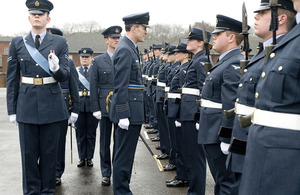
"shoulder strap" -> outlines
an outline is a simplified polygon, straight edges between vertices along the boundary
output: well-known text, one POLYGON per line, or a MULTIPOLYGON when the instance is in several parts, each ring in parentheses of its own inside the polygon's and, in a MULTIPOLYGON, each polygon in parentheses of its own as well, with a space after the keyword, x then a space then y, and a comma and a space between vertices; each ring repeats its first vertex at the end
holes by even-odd
POLYGON ((43 70, 47 72, 51 77, 52 75, 49 70, 49 64, 47 59, 35 48, 26 43, 25 36, 23 36, 23 40, 26 47, 30 55, 34 60, 34 61, 40 65, 43 70))
POLYGON ((79 71, 80 67, 77 67, 76 69, 78 73, 79 77, 79 81, 84 85, 85 89, 86 87, 89 91, 90 89, 90 83, 79 71))

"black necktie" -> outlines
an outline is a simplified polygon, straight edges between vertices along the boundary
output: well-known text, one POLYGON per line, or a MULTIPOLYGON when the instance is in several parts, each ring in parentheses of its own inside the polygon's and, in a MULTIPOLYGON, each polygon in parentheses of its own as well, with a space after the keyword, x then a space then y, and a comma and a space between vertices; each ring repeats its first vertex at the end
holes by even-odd
POLYGON ((40 40, 39 42, 40 35, 36 35, 35 40, 35 45, 37 49, 38 49, 40 45, 40 40))
POLYGON ((84 67, 84 77, 87 77, 88 67, 84 67))

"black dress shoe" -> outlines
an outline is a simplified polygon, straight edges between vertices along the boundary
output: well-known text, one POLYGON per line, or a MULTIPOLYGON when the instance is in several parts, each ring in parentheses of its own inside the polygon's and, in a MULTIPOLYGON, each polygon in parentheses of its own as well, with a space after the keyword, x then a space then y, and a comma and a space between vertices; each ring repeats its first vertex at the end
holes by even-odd
POLYGON ((156 129, 150 129, 152 130, 148 130, 147 133, 150 134, 155 134, 159 131, 156 129))
POLYGON ((160 141, 160 137, 156 136, 151 138, 150 137, 151 141, 156 142, 156 141, 160 141))
POLYGON ((164 171, 175 171, 176 169, 176 165, 170 163, 168 164, 164 166, 163 165, 164 171))
POLYGON ((145 125, 144 128, 147 129, 153 129, 153 126, 151 125, 145 125))
POLYGON ((102 180, 101 185, 106 186, 112 185, 111 184, 110 177, 103 177, 102 180))
POLYGON ((161 160, 169 158, 169 155, 165 153, 161 153, 163 154, 159 154, 156 158, 161 160))
POLYGON ((93 161, 90 159, 88 159, 87 162, 87 166, 89 167, 93 167, 93 161))
POLYGON ((169 183, 175 180, 177 180, 177 179, 176 175, 173 179, 166 180, 166 183, 169 183))
POLYGON ((85 166, 85 160, 81 160, 77 163, 77 167, 81 167, 85 166))
POLYGON ((61 184, 61 179, 58 177, 56 177, 56 186, 60 186, 61 184))
POLYGON ((155 148, 155 149, 160 150, 160 145, 156 145, 155 148))
POLYGON ((177 180, 177 179, 172 181, 168 183, 166 183, 167 188, 168 187, 188 187, 189 186, 189 182, 187 181, 181 180, 177 180))

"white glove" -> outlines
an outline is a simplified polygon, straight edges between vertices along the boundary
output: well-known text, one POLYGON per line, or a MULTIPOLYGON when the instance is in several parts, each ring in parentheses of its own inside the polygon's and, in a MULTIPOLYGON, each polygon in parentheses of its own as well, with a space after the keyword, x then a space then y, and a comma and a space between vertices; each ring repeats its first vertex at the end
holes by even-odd
POLYGON ((53 53, 50 53, 48 56, 49 67, 51 71, 55 73, 59 68, 59 60, 57 56, 53 53))
POLYGON ((222 152, 226 155, 229 153, 229 146, 231 145, 223 142, 221 142, 220 147, 222 152))
POLYGON ((129 124, 129 119, 127 118, 123 118, 125 119, 120 119, 118 125, 121 129, 125 129, 128 130, 129 124))
POLYGON ((17 126, 18 124, 16 120, 16 114, 11 114, 13 115, 9 115, 10 122, 15 125, 17 126))
POLYGON ((101 118, 101 111, 95 111, 97 112, 93 112, 93 116, 97 119, 100 120, 101 118))
POLYGON ((68 120, 69 125, 70 124, 74 124, 77 120, 78 118, 78 114, 76 113, 71 112, 71 114, 68 120))
POLYGON ((199 130, 199 123, 197 123, 195 124, 196 130, 200 131, 199 130))
POLYGON ((176 120, 175 123, 176 128, 177 127, 181 127, 181 123, 176 120))

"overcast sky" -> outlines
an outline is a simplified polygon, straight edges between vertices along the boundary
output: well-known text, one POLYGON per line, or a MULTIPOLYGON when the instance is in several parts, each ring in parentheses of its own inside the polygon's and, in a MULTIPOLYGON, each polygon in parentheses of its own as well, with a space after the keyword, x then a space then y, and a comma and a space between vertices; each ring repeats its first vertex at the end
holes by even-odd
MULTIPOLYGON (((260 4, 260 0, 174 0, 92 0, 50 0, 54 5, 54 9, 50 12, 51 21, 48 27, 56 26, 61 27, 66 23, 80 23, 90 21, 95 21, 100 24, 102 28, 105 28, 114 25, 124 26, 122 19, 122 17, 134 13, 150 11, 150 24, 177 24, 182 25, 187 28, 189 24, 204 21, 215 25, 216 21, 216 14, 222 14, 242 21, 242 5, 244 1, 247 7, 248 19, 248 23, 251 27, 254 22, 254 15, 253 11, 258 8, 260 4)), ((25 4, 25 0, 1 0, 0 5, 0 26, 1 24, 0 35, 14 36, 21 32, 29 32, 31 27, 28 21, 28 10, 25 4)))

